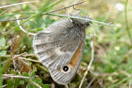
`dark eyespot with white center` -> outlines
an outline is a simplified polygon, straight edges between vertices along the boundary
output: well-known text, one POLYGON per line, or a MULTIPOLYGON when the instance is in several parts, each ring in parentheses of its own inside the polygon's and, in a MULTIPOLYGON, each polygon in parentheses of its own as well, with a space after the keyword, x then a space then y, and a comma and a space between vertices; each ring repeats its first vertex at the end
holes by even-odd
POLYGON ((70 69, 69 68, 68 66, 64 66, 63 69, 64 72, 66 72, 70 69))

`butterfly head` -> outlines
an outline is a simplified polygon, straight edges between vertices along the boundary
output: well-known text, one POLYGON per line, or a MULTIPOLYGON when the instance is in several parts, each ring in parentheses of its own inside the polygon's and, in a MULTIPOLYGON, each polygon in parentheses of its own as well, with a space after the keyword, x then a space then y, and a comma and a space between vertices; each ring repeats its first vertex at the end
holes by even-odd
POLYGON ((88 16, 84 17, 82 17, 78 14, 73 14, 75 15, 71 14, 69 15, 74 16, 78 18, 79 19, 75 19, 71 18, 73 22, 73 24, 77 25, 81 27, 81 26, 86 27, 90 25, 90 23, 92 23, 90 20, 92 19, 88 16), (82 20, 82 18, 83 18, 83 19, 82 20), (86 20, 83 20, 84 19, 86 20))

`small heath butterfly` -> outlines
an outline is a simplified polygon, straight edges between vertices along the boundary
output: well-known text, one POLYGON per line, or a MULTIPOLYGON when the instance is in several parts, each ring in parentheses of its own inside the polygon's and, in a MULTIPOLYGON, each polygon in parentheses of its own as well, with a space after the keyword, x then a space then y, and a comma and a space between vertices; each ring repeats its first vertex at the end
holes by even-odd
MULTIPOLYGON (((85 28, 89 26, 91 22, 89 21, 77 19, 73 19, 71 18, 72 21, 71 22, 68 18, 59 21, 52 24, 47 28, 43 31, 41 31, 34 35, 33 44, 33 46, 35 53, 37 56, 40 62, 48 69, 53 80, 57 83, 63 85, 68 84, 72 79, 75 75, 78 69, 81 62, 83 52, 85 43, 85 36, 86 36, 85 32, 85 28)), ((82 17, 79 15, 71 15, 77 17, 82 17)), ((89 17, 85 17, 83 18, 90 19, 89 17)))

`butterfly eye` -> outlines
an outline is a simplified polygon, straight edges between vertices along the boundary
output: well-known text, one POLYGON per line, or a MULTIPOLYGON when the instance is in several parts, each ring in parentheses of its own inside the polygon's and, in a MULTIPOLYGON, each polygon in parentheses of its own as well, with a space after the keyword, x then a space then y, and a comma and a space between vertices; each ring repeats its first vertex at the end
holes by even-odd
POLYGON ((66 72, 70 69, 69 68, 68 66, 64 66, 63 69, 64 72, 66 72))

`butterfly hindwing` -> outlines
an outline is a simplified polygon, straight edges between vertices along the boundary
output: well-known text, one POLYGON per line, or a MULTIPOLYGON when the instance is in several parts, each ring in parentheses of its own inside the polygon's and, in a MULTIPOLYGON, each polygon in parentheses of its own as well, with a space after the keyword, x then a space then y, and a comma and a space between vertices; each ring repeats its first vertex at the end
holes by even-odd
MULTIPOLYGON (((51 70, 49 69, 51 75, 54 81, 55 81, 59 84, 64 84, 62 85, 69 83, 73 77, 74 77, 79 66, 81 61, 83 51, 85 42, 85 36, 84 38, 81 42, 78 48, 72 56, 72 58, 70 58, 70 62, 66 65, 64 65, 68 67, 68 71, 64 71, 64 67, 61 68, 56 70, 51 70)), ((66 57, 65 59, 67 59, 66 57)), ((62 62, 63 64, 63 61, 62 62)))

